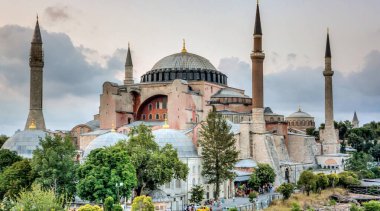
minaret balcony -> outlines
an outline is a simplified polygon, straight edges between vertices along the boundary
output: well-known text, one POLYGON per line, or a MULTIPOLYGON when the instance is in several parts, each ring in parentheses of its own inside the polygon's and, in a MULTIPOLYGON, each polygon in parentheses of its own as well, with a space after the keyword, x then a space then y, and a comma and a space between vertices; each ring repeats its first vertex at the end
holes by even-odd
POLYGON ((334 75, 334 71, 329 70, 325 71, 327 70, 323 71, 323 75, 326 76, 333 76, 334 75))
POLYGON ((253 58, 258 59, 264 59, 265 58, 265 54, 262 52, 252 52, 251 55, 252 60, 253 58))

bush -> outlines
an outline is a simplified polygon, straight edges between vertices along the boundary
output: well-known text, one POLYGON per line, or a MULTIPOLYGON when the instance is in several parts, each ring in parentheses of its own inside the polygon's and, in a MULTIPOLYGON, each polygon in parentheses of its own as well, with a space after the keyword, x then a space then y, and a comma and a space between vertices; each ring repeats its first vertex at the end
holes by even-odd
POLYGON ((330 174, 328 175, 327 175, 329 182, 328 186, 331 187, 336 187, 339 182, 339 176, 336 174, 330 174))
POLYGON ((152 198, 148 196, 143 195, 141 196, 135 197, 132 204, 132 211, 154 211, 154 206, 152 200, 152 198))
POLYGON ((374 200, 367 202, 363 203, 364 211, 379 211, 380 209, 380 202, 378 201, 372 201, 374 200))
POLYGON ((123 209, 121 205, 119 204, 114 204, 113 207, 112 211, 123 211, 123 209))
POLYGON ((111 211, 113 210, 114 200, 111 196, 110 196, 106 198, 104 202, 104 211, 111 211))
POLYGON ((235 207, 233 208, 229 208, 228 211, 237 211, 239 210, 235 207))
POLYGON ((294 185, 290 183, 285 183, 281 184, 277 189, 277 192, 279 192, 283 195, 283 199, 285 200, 289 199, 291 195, 294 191, 294 185))
POLYGON ((338 185, 340 185, 346 188, 346 187, 351 186, 359 185, 360 183, 359 179, 358 181, 358 176, 353 172, 349 171, 345 171, 338 174, 339 178, 339 182, 338 185))
POLYGON ((292 206, 291 211, 302 211, 300 205, 298 203, 294 202, 293 204, 292 202, 292 206))
POLYGON ((328 187, 329 184, 329 180, 327 176, 324 173, 320 173, 316 175, 316 187, 318 191, 319 192, 324 189, 328 187))
POLYGON ((89 204, 86 204, 86 205, 79 207, 78 211, 102 211, 102 210, 99 206, 95 205, 93 206, 89 204))
POLYGON ((316 175, 311 171, 303 171, 300 176, 298 183, 299 186, 305 191, 309 197, 310 192, 316 188, 316 175))
POLYGON ((363 211, 363 209, 355 204, 351 204, 350 211, 363 211))
POLYGON ((252 203, 255 201, 253 200, 257 198, 257 193, 256 192, 253 192, 249 193, 249 201, 252 203))

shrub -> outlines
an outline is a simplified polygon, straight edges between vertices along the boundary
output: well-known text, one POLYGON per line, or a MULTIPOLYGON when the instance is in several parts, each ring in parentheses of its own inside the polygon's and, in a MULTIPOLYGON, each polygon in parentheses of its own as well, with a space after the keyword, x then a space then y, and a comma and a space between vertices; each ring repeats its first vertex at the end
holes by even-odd
POLYGON ((320 173, 316 175, 316 187, 318 191, 320 191, 328 187, 329 183, 329 180, 327 176, 323 173, 320 173))
POLYGON ((350 211, 363 211, 363 209, 355 204, 351 204, 350 211))
POLYGON ((255 201, 253 200, 257 198, 257 193, 256 192, 253 192, 249 193, 249 201, 252 203, 255 201))
POLYGON ((104 202, 104 210, 107 211, 111 211, 113 210, 114 200, 111 196, 110 196, 106 198, 104 202))
POLYGON ((330 174, 328 175, 327 175, 329 182, 328 186, 331 187, 336 187, 339 182, 339 176, 336 174, 330 174))
POLYGON ((291 195, 294 191, 294 185, 290 183, 284 183, 280 185, 277 189, 277 191, 281 193, 283 196, 284 200, 285 200, 289 199, 291 195))
POLYGON ((89 204, 86 204, 86 205, 79 207, 78 211, 102 211, 102 210, 99 206, 95 205, 93 206, 89 204))
POLYGON ((292 202, 292 206, 291 211, 302 211, 300 205, 298 203, 294 202, 293 204, 292 202))
POLYGON ((237 211, 239 210, 235 207, 233 208, 229 208, 228 211, 237 211))
POLYGON ((154 206, 152 200, 152 198, 148 196, 143 195, 141 196, 135 197, 132 204, 132 211, 154 211, 154 206))
POLYGON ((339 178, 339 182, 338 185, 340 185, 346 188, 346 187, 350 186, 359 185, 360 183, 359 179, 358 181, 358 176, 353 172, 349 171, 345 171, 338 174, 339 178))
POLYGON ((367 202, 363 203, 364 211, 379 211, 380 209, 380 203, 379 201, 375 201, 374 200, 367 202))
POLYGON ((311 171, 303 171, 300 176, 298 183, 299 186, 305 191, 309 197, 310 192, 316 188, 316 175, 311 171))
POLYGON ((123 209, 121 205, 119 204, 114 204, 113 207, 112 211, 123 211, 123 209))

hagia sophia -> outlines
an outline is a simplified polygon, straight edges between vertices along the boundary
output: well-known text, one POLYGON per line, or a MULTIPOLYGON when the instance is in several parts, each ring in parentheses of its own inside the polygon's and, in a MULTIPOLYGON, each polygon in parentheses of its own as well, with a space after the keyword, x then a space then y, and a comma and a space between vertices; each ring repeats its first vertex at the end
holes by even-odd
MULTIPOLYGON (((313 116, 304 111, 300 108, 288 116, 275 113, 264 101, 263 62, 265 58, 262 43, 263 36, 261 25, 259 5, 257 3, 253 41, 253 49, 250 55, 252 62, 252 97, 246 95, 244 90, 228 86, 228 76, 218 70, 205 57, 189 52, 184 41, 181 51, 164 57, 155 63, 151 69, 142 75, 139 82, 134 81, 133 57, 129 45, 125 63, 125 76, 123 84, 105 81, 99 100, 99 113, 94 115, 94 119, 72 127, 67 134, 71 136, 78 151, 78 160, 85 161, 87 155, 94 149, 113 145, 122 139, 127 140, 130 128, 142 124, 151 127, 157 143, 162 146, 168 143, 177 149, 180 159, 189 166, 189 174, 186 181, 175 180, 159 188, 162 193, 166 193, 173 202, 186 203, 189 197, 188 192, 193 185, 201 184, 205 186, 206 199, 213 198, 213 186, 206 184, 201 174, 202 166, 201 148, 198 144, 200 125, 213 107, 226 119, 236 140, 236 147, 240 152, 239 157, 240 161, 235 165, 236 180, 224 182, 220 197, 230 198, 234 196, 234 186, 247 180, 258 163, 269 163, 275 170, 277 175, 275 185, 285 182, 296 182, 301 172, 309 168, 317 169, 325 168, 340 172, 343 168, 342 164, 348 155, 339 153, 340 145, 334 123, 332 78, 333 76, 329 33, 327 39, 325 57, 325 69, 322 74, 325 78, 325 129, 320 130, 320 140, 316 142, 315 137, 306 135, 306 129, 316 127, 313 116)), ((34 149, 39 145, 38 138, 50 133, 46 128, 43 115, 43 85, 43 69, 44 63, 41 32, 37 18, 30 53, 30 109, 25 128, 7 140, 2 148, 14 150, 24 157, 31 157, 34 149)), ((358 122, 356 112, 354 119, 358 122)))

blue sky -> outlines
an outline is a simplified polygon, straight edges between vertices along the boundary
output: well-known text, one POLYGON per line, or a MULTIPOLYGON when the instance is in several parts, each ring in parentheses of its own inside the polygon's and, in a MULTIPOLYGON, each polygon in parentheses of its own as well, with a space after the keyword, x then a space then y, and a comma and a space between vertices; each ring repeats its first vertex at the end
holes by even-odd
MULTIPOLYGON (((29 82, 28 56, 36 14, 39 13, 45 52, 45 70, 44 111, 47 127, 51 129, 70 129, 76 124, 91 120, 93 114, 97 113, 101 84, 105 81, 121 82, 126 50, 129 41, 131 43, 136 80, 162 57, 180 51, 182 39, 186 39, 188 51, 206 57, 220 70, 228 74, 230 85, 245 89, 250 96, 250 60, 249 55, 252 48, 252 36, 256 1, 240 0, 151 0, 115 1, 87 0, 77 1, 33 0, 1 1, 0 27, 0 133, 11 135, 15 130, 24 126, 28 112, 29 82)), ((357 110, 359 119, 363 123, 373 120, 380 121, 380 87, 378 82, 380 66, 380 1, 374 0, 359 1, 349 0, 260 0, 265 56, 265 104, 278 113, 288 115, 300 106, 315 117, 318 123, 323 122, 323 80, 322 74, 326 29, 330 27, 333 59, 334 78, 335 112, 336 120, 352 119, 353 110, 357 110)))

